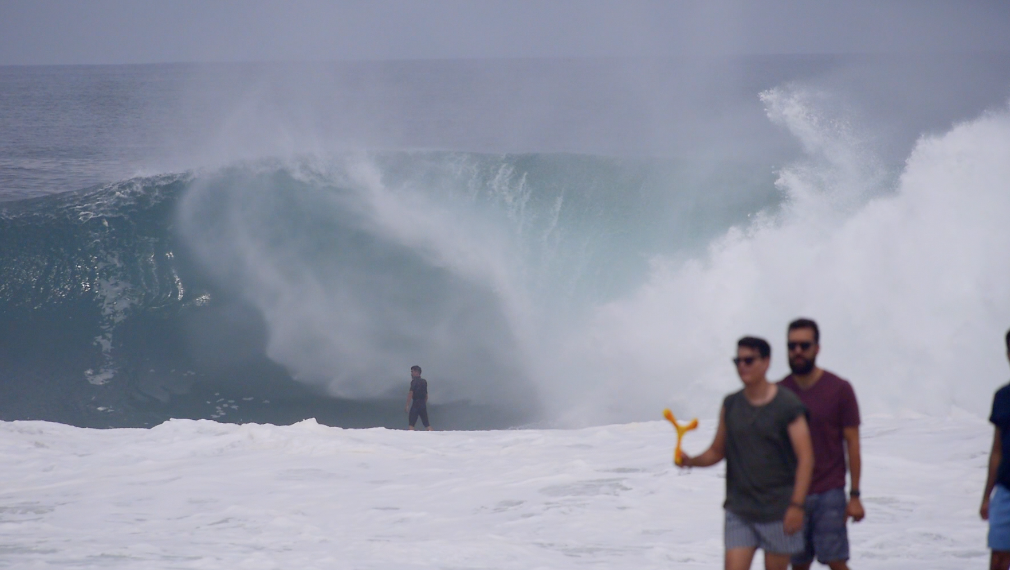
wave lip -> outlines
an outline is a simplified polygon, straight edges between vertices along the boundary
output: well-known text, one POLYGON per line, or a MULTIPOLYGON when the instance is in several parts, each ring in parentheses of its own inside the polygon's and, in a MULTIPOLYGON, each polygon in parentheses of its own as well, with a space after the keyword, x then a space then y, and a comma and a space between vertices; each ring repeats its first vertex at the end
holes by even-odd
POLYGON ((822 329, 821 364, 852 381, 866 412, 949 414, 960 408, 984 416, 992 393, 1006 371, 1002 339, 1008 325, 1010 269, 1001 255, 1010 245, 1010 196, 1005 190, 1010 171, 1010 111, 1004 109, 958 125, 943 135, 921 137, 899 177, 882 176, 871 160, 858 160, 865 148, 801 92, 773 91, 764 96, 771 117, 802 138, 811 156, 781 170, 777 184, 785 196, 781 209, 766 211, 714 241, 705 255, 683 260, 657 256, 648 283, 629 296, 601 307, 585 334, 573 337, 568 352, 586 360, 588 368, 601 371, 591 394, 623 393, 614 417, 643 416, 662 393, 680 414, 701 415, 717 407, 719 396, 740 386, 727 362, 737 337, 755 333, 773 342, 773 376, 787 373, 782 341, 788 320, 801 316, 815 317, 822 329))

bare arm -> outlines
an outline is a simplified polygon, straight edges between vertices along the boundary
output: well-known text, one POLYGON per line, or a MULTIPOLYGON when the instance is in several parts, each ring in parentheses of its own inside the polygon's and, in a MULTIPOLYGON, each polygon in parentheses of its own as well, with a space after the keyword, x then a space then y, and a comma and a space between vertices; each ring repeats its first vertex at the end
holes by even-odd
POLYGON ((406 408, 409 412, 409 409, 412 403, 413 399, 413 392, 414 391, 410 390, 408 392, 406 406, 406 408))
POLYGON ((797 465, 792 503, 802 505, 804 504, 810 485, 812 477, 812 471, 814 462, 812 444, 805 415, 800 415, 788 425, 788 434, 795 454, 797 458, 797 465))
POLYGON ((860 489, 861 469, 861 460, 859 430, 858 426, 843 428, 843 436, 847 445, 848 465, 850 477, 850 489, 858 491, 860 489))
POLYGON ((786 534, 794 534, 802 529, 804 521, 804 510, 805 500, 810 486, 814 461, 812 444, 805 415, 800 415, 788 425, 787 431, 797 460, 794 489, 789 506, 786 511, 783 526, 786 534))
MULTIPOLYGON (((859 432, 858 426, 843 427, 843 436, 845 440, 847 448, 848 463, 850 478, 850 490, 858 492, 860 488, 861 472, 861 458, 859 432)), ((850 497, 846 511, 847 516, 850 516, 856 522, 860 521, 865 517, 865 512, 863 508, 859 497, 850 497)))
POLYGON ((988 472, 980 513, 982 520, 988 520, 989 512, 989 505, 990 497, 995 486, 998 468, 1002 458, 1001 432, 998 426, 994 430, 993 444, 991 450, 988 468, 988 472))
POLYGON ((691 457, 684 454, 681 467, 706 467, 714 465, 721 461, 725 458, 726 429, 725 420, 725 411, 724 407, 720 414, 720 419, 716 434, 712 443, 706 451, 696 457, 691 457))

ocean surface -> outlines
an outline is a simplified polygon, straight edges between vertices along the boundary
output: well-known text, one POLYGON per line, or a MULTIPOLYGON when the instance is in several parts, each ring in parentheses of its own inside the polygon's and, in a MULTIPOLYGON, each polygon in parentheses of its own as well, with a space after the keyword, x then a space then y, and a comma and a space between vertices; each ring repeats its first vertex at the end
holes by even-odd
POLYGON ((958 409, 981 418, 994 390, 1008 377, 1001 335, 1010 327, 1010 159, 1010 56, 987 54, 939 56, 773 56, 722 60, 543 60, 201 65, 0 67, 0 420, 43 420, 85 427, 149 427, 173 418, 289 424, 310 418, 337 427, 402 427, 410 365, 421 365, 430 384, 432 421, 438 429, 577 426, 655 419, 666 406, 681 416, 711 416, 721 396, 739 384, 729 363, 738 336, 758 333, 773 342, 773 374, 784 374, 784 326, 798 315, 813 317, 822 324, 822 363, 852 381, 866 412, 944 416, 958 409))

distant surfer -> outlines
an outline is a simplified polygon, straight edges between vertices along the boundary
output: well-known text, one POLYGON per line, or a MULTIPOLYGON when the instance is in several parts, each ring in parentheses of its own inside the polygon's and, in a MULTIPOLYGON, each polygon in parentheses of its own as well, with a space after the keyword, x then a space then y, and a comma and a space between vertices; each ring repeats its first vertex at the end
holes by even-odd
MULTIPOLYGON (((990 570, 1010 570, 1010 439, 1007 435, 1010 428, 1010 383, 1002 387, 995 393, 990 420, 995 426, 992 446, 988 466, 988 473, 980 510, 981 519, 989 521, 988 545, 991 550, 990 570)), ((1010 360, 1010 330, 1005 337, 1007 356, 1010 360)))
POLYGON ((848 570, 849 548, 846 524, 849 517, 858 523, 865 515, 860 496, 861 461, 859 433, 860 415, 855 393, 850 383, 830 372, 816 366, 816 359, 819 353, 819 328, 815 321, 801 318, 790 323, 787 332, 788 359, 791 373, 779 383, 797 395, 808 410, 808 420, 814 454, 814 465, 811 485, 805 501, 804 551, 792 557, 792 569, 808 570, 814 559, 834 570, 848 570), (848 500, 845 495, 846 471, 846 456, 850 478, 850 490, 848 500))
POLYGON ((792 554, 803 551, 803 536, 804 502, 810 482, 813 466, 813 455, 804 406, 796 395, 769 382, 766 376, 770 361, 770 345, 763 339, 745 336, 737 342, 737 356, 733 359, 744 388, 727 396, 724 400, 715 437, 710 447, 697 457, 683 456, 682 467, 707 467, 727 459, 724 536, 726 570, 748 570, 758 547, 763 549, 766 570, 786 570, 792 554))
POLYGON ((428 396, 428 388, 427 381, 420 376, 422 371, 420 366, 415 365, 411 367, 411 375, 412 377, 407 397, 406 409, 409 415, 409 430, 414 430, 417 419, 420 417, 423 425, 431 432, 432 428, 429 424, 429 420, 426 407, 428 396))

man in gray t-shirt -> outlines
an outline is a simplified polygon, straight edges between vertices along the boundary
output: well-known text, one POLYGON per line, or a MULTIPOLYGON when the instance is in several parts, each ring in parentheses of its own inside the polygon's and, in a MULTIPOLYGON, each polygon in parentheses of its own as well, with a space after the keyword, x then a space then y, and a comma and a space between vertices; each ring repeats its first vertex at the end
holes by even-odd
POLYGON ((766 375, 770 362, 770 347, 764 339, 745 337, 738 341, 737 357, 733 359, 744 388, 725 398, 716 435, 709 449, 696 457, 682 455, 681 467, 707 467, 726 459, 725 546, 726 570, 748 570, 758 547, 764 550, 766 570, 787 570, 791 555, 803 549, 802 529, 805 499, 812 475, 813 453, 804 407, 796 395, 767 381, 766 375))

